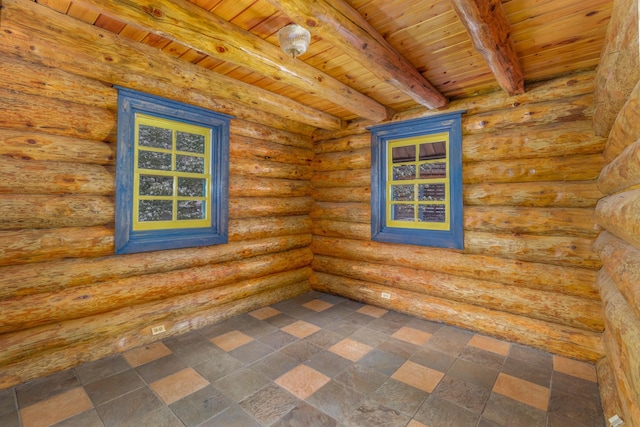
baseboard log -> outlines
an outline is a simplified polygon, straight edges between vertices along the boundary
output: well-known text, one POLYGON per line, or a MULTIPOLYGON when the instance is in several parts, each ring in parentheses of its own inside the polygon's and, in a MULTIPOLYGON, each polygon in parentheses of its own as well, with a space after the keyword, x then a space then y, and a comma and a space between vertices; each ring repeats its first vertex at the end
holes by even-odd
POLYGON ((309 181, 301 181, 285 179, 269 178, 257 178, 244 175, 230 175, 229 180, 229 198, 240 197, 299 197, 311 195, 311 185, 309 181))
POLYGON ((210 264, 240 261, 249 258, 309 247, 312 239, 310 234, 298 234, 244 241, 212 246, 131 254, 90 259, 81 258, 22 265, 13 265, 0 268, 0 301, 12 298, 18 298, 39 293, 55 293, 69 288, 87 285, 95 285, 108 281, 115 281, 146 274, 157 274, 205 266, 210 264))
POLYGON ((275 254, 264 255, 253 258, 169 272, 152 274, 70 288, 58 291, 53 295, 49 293, 42 293, 0 301, 0 334, 20 331, 38 326, 91 316, 129 306, 133 302, 139 304, 164 299, 169 299, 184 294, 197 292, 246 280, 304 267, 311 263, 313 255, 307 248, 292 250, 275 254))
POLYGON ((633 90, 619 112, 608 137, 603 155, 606 162, 611 162, 629 146, 640 138, 640 122, 637 117, 640 117, 640 79, 635 85, 633 90))
MULTIPOLYGON (((597 181, 599 189, 606 194, 612 194, 616 192, 624 190, 630 187, 640 185, 640 138, 624 149, 620 155, 604 167, 597 181)), ((640 134, 640 124, 639 126, 639 136, 640 134)), ((638 116, 640 118, 640 110, 638 116)))
POLYGON ((595 207, 599 199, 604 196, 599 190, 595 181, 577 181, 569 182, 500 183, 480 183, 463 186, 463 200, 465 205, 480 205, 495 206, 499 205, 516 206, 563 207, 585 208, 595 207))
POLYGON ((313 170, 319 172, 343 170, 361 169, 370 168, 371 166, 371 149, 367 147, 355 150, 339 152, 333 152, 320 154, 316 154, 312 163, 313 170))
POLYGON ((317 219, 313 221, 312 229, 312 233, 318 236, 350 239, 363 240, 370 240, 371 236, 371 225, 364 223, 355 223, 351 222, 317 219))
POLYGON ((271 216, 291 216, 308 214, 311 209, 313 201, 311 197, 236 197, 229 200, 229 216, 234 219, 271 216))
POLYGON ((230 121, 230 133, 233 135, 238 135, 266 141, 274 142, 288 146, 313 150, 313 142, 310 136, 306 134, 297 133, 272 127, 268 125, 257 123, 235 118, 230 121))
MULTIPOLYGON (((239 297, 207 300, 208 295, 205 293, 197 298, 179 300, 179 310, 171 311, 156 304, 144 305, 145 311, 150 314, 139 321, 137 316, 129 310, 123 313, 115 313, 115 317, 107 315, 96 316, 84 324, 84 330, 76 331, 79 336, 71 345, 46 348, 10 361, 0 371, 0 388, 8 387, 61 370, 98 359, 156 341, 161 338, 180 334, 216 323, 236 315, 294 297, 310 290, 310 285, 303 274, 292 275, 287 281, 272 277, 246 282, 239 297), (149 325, 166 322, 166 335, 158 337, 151 334, 149 325)), ((77 321, 61 324, 62 329, 81 328, 77 321)))
POLYGON ((370 203, 371 197, 370 186, 363 186, 361 187, 347 187, 331 188, 327 187, 323 188, 314 188, 312 191, 312 197, 317 202, 335 202, 339 203, 343 202, 370 203))
POLYGON ((421 295, 431 296, 524 316, 531 318, 569 326, 584 330, 597 332, 603 330, 602 305, 596 301, 554 292, 511 286, 487 281, 477 280, 405 267, 376 264, 315 255, 312 265, 314 271, 357 280, 363 280, 394 289, 401 289, 421 295))
POLYGON ((111 196, 115 195, 114 167, 110 166, 56 162, 39 162, 0 158, 0 175, 4 176, 0 183, 0 193, 11 194, 78 194, 111 196))
POLYGON ((463 184, 494 183, 530 182, 543 181, 575 181, 596 180, 605 162, 600 154, 566 157, 557 157, 493 161, 471 162, 463 164, 463 184))
POLYGON ((367 282, 353 280, 317 272, 317 284, 313 285, 314 289, 339 295, 369 304, 395 310, 421 318, 467 329, 510 341, 538 348, 555 354, 587 361, 594 362, 604 355, 599 338, 600 334, 570 327, 489 309, 473 305, 417 294, 413 292, 386 287, 367 282), (391 292, 393 296, 390 300, 382 299, 381 292, 391 292))
POLYGON ((243 157, 248 159, 263 160, 269 160, 275 162, 299 165, 310 165, 314 155, 313 150, 303 148, 288 146, 274 142, 267 141, 249 137, 231 134, 230 137, 230 157, 243 157))
POLYGON ((640 189, 638 189, 605 197, 599 201, 596 207, 596 218, 600 226, 639 249, 640 247, 640 189))
MULTIPOLYGON (((616 384, 616 380, 613 368, 611 366, 611 361, 609 356, 606 356, 599 360, 596 365, 599 391, 605 419, 608 419, 616 414, 626 419, 626 411, 623 413, 623 407, 616 384)), ((605 351, 608 354, 606 342, 604 345, 605 351)), ((607 331, 604 331, 603 336, 607 334, 607 331)))
POLYGON ((275 178, 299 180, 309 180, 312 175, 311 167, 307 165, 296 165, 256 159, 250 159, 243 156, 238 157, 230 157, 229 168, 230 175, 237 175, 270 178, 275 178))
POLYGON ((640 282, 640 250, 620 239, 610 233, 605 231, 600 234, 594 243, 594 250, 602 260, 603 266, 616 285, 616 287, 626 300, 629 306, 635 313, 636 317, 640 318, 640 282))
POLYGON ((300 216, 276 217, 243 218, 245 219, 230 219, 228 228, 229 234, 229 242, 234 242, 295 234, 311 234, 311 219, 306 215, 300 216))
POLYGON ((316 188, 334 188, 351 187, 370 186, 371 182, 371 171, 370 167, 365 169, 353 170, 314 172, 311 177, 311 183, 316 188))
POLYGON ((82 227, 89 227, 114 223, 115 213, 115 198, 103 196, 82 196, 70 195, 56 196, 34 195, 8 195, 0 194, 0 230, 38 229, 47 228, 82 227))
POLYGON ((0 266, 58 260, 67 258, 98 257, 112 255, 114 251, 114 231, 112 227, 104 226, 95 226, 93 227, 76 227, 57 229, 0 231, 0 266))
POLYGON ((115 144, 68 137, 26 130, 0 129, 0 156, 18 160, 64 162, 82 164, 115 165, 115 144))
POLYGON ((400 266, 473 279, 486 280, 513 286, 552 291, 600 301, 600 297, 595 283, 597 271, 590 269, 526 262, 488 256, 463 254, 457 251, 435 248, 391 244, 336 238, 321 237, 315 236, 310 247, 314 254, 330 256, 385 265, 400 266))
POLYGON ((20 93, 15 93, 0 87, 0 103, 3 107, 3 112, 0 116, 0 128, 15 130, 31 129, 35 131, 70 137, 99 141, 105 141, 116 142, 115 128, 116 113, 103 108, 89 106, 67 101, 62 101, 35 95, 20 93))
POLYGON ((324 140, 316 141, 313 144, 313 149, 316 155, 334 152, 340 152, 357 150, 370 147, 371 143, 371 139, 370 134, 367 132, 363 134, 357 134, 336 138, 324 140))
POLYGON ((316 219, 335 220, 348 222, 363 223, 370 224, 371 220, 371 208, 369 203, 341 203, 315 202, 310 213, 310 217, 315 220, 316 219))

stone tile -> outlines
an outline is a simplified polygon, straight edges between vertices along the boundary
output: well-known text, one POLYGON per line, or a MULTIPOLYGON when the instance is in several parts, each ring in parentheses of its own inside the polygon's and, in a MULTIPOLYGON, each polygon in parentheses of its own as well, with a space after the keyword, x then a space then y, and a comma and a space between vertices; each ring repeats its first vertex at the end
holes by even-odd
POLYGON ((428 427, 423 424, 415 420, 411 420, 407 426, 405 427, 428 427))
POLYGON ((81 365, 75 368, 76 374, 83 384, 88 384, 101 379, 108 377, 126 370, 130 369, 130 365, 126 361, 121 355, 116 355, 93 362, 81 365))
MULTIPOLYGON (((71 417, 59 422, 52 425, 52 427, 103 427, 104 425, 98 415, 95 409, 91 409, 71 417)), ((0 424, 0 425, 5 426, 7 424, 0 424)))
POLYGON ((256 320, 250 324, 244 326, 240 329, 242 333, 251 337, 255 339, 279 330, 279 328, 265 321, 258 321, 256 320))
POLYGON ((357 330, 356 332, 349 336, 349 338, 368 345, 374 348, 378 347, 381 344, 389 339, 389 336, 379 331, 365 327, 364 327, 357 330))
POLYGON ((512 344, 509 356, 520 360, 532 365, 542 368, 547 368, 552 369, 553 363, 553 356, 550 354, 537 349, 517 344, 512 344))
POLYGON ((268 323, 279 328, 281 328, 295 322, 297 319, 293 317, 283 313, 274 316, 266 319, 264 320, 268 323))
POLYGON ((196 372, 193 368, 187 368, 154 382, 149 385, 163 401, 168 405, 177 401, 211 384, 196 372))
POLYGON ((170 355, 160 358, 139 366, 135 369, 138 373, 147 383, 151 383, 175 373, 187 367, 186 363, 181 360, 171 353, 170 355))
POLYGON ((94 405, 99 405, 146 385, 137 373, 133 369, 129 368, 127 370, 91 383, 83 387, 94 405))
POLYGON ((17 410, 13 410, 0 415, 0 425, 4 427, 22 427, 20 420, 19 414, 17 410))
POLYGON ((428 393, 432 392, 440 381, 444 376, 444 373, 423 366, 407 360, 392 376, 392 378, 428 393))
POLYGON ((386 407, 371 399, 367 399, 354 411, 348 416, 343 425, 347 427, 376 426, 395 427, 405 427, 410 420, 410 417, 399 412, 399 411, 386 407))
POLYGON ((281 328, 284 332, 288 333, 300 339, 302 339, 320 330, 321 328, 313 324, 309 323, 305 321, 300 320, 281 328))
POLYGON ((597 427, 604 426, 605 419, 599 399, 585 399, 574 394, 557 391, 552 389, 549 405, 549 415, 558 418, 570 420, 575 425, 579 425, 582 427, 597 427))
POLYGON ((388 377, 370 368, 362 366, 359 364, 354 364, 341 372, 335 379, 343 384, 352 388, 361 393, 367 395, 375 391, 379 386, 383 384, 388 377))
POLYGON ((521 403, 496 393, 492 393, 488 400, 482 415, 484 419, 505 427, 515 426, 522 427, 545 427, 547 414, 546 412, 526 404, 521 403))
POLYGON ((600 394, 598 385, 596 383, 556 371, 554 371, 552 378, 553 390, 575 395, 582 398, 600 401, 600 394))
POLYGON ((326 326, 327 329, 335 332, 340 334, 344 336, 348 336, 356 332, 356 331, 372 322, 375 319, 366 315, 356 312, 352 314, 336 321, 326 326))
POLYGON ((353 340, 346 338, 329 348, 329 351, 353 362, 355 362, 359 360, 373 349, 369 346, 353 340))
POLYGON ((319 390, 308 398, 307 402, 314 406, 326 414, 327 414, 339 422, 344 420, 352 411, 360 405, 365 396, 351 388, 334 380, 332 380, 319 390))
POLYGON ((257 421, 238 406, 233 406, 207 421, 201 424, 200 427, 263 427, 257 421))
POLYGON ((377 330, 385 334, 390 335, 398 332, 404 325, 403 323, 388 319, 384 316, 374 320, 367 325, 368 328, 377 330))
POLYGON ((275 350, 282 348, 297 341, 297 338, 293 336, 278 329, 278 330, 258 338, 258 341, 262 342, 270 347, 275 350))
POLYGON ((404 325, 405 325, 414 318, 406 314, 394 311, 390 311, 381 317, 383 319, 390 322, 398 323, 404 325))
POLYGON ((89 398, 82 387, 77 387, 58 394, 29 406, 22 408, 20 412, 23 427, 31 427, 48 426, 69 418, 92 408, 93 406, 89 398))
POLYGON ((500 372, 493 388, 494 392, 510 398, 519 402, 527 404, 546 412, 549 406, 550 390, 546 388, 500 372))
POLYGON ((529 363, 528 361, 509 356, 505 361, 502 368, 502 372, 509 375, 537 384, 544 387, 550 387, 553 372, 551 364, 547 364, 529 363))
POLYGON ((354 313, 356 309, 352 309, 347 306, 343 303, 338 305, 333 306, 322 312, 326 315, 335 319, 341 319, 346 317, 354 313))
POLYGON ((150 362, 161 358, 171 354, 170 349, 165 346, 162 342, 157 342, 135 348, 124 353, 123 356, 131 367, 137 367, 150 362))
POLYGON ((277 378, 274 382, 295 396, 302 400, 306 399, 327 383, 330 379, 330 378, 312 368, 305 365, 298 365, 297 367, 277 378))
POLYGON ((233 405, 234 403, 212 385, 209 385, 169 405, 171 409, 187 427, 196 426, 218 414, 233 405))
POLYGON ((388 376, 392 375, 406 360, 403 358, 391 353, 383 351, 379 349, 374 349, 363 357, 359 362, 363 366, 371 368, 378 372, 388 376))
POLYGON ((271 427, 335 427, 337 424, 336 420, 325 414, 314 407, 302 401, 280 420, 271 427))
POLYGON ((269 307, 264 307, 259 309, 251 312, 249 314, 257 319, 262 320, 264 320, 280 314, 280 311, 276 310, 275 308, 269 307))
POLYGON ((317 298, 321 299, 334 305, 343 303, 349 301, 347 298, 337 295, 322 293, 318 292, 317 294, 317 298))
POLYGON ((472 346, 467 346, 461 353, 459 357, 461 359, 484 366, 490 369, 499 371, 502 367, 505 359, 505 357, 499 354, 482 349, 472 346))
POLYGON ((485 366, 466 361, 458 358, 447 372, 447 374, 459 379, 472 383, 487 389, 492 389, 498 375, 498 371, 490 369, 485 366))
POLYGON ((232 356, 226 353, 223 353, 215 358, 199 364, 193 367, 196 371, 210 382, 214 382, 244 367, 244 364, 232 356))
POLYGON ((339 307, 344 308, 345 308, 352 311, 356 311, 360 309, 366 305, 366 304, 359 302, 351 300, 347 300, 339 304, 339 307))
POLYGON ((447 372, 448 370, 453 364, 456 359, 455 357, 432 349, 425 348, 419 350, 410 357, 410 360, 414 362, 433 369, 443 372, 447 372))
POLYGON ((400 357, 406 360, 410 358, 414 353, 420 349, 420 347, 414 344, 404 341, 390 337, 384 342, 380 344, 377 348, 384 351, 395 354, 400 357))
POLYGON ((323 349, 309 342, 303 340, 292 344, 280 350, 282 352, 302 363, 308 360, 316 354, 324 350, 323 349))
MULTIPOLYGON (((431 394, 414 416, 414 419, 427 426, 473 427, 475 427, 480 416, 472 412, 453 403, 431 394)), ((525 427, 518 424, 508 424, 511 426, 525 427)))
POLYGON ((448 326, 443 326, 436 331, 424 346, 456 357, 463 351, 474 334, 471 332, 448 326))
POLYGON ((332 378, 334 377, 348 367, 352 365, 351 361, 328 351, 324 351, 315 355, 305 363, 305 364, 326 375, 332 378))
POLYGON ((309 316, 310 316, 318 312, 308 309, 308 308, 297 305, 290 304, 282 307, 277 307, 282 313, 293 317, 299 320, 303 320, 309 316))
POLYGON ((432 334, 407 326, 403 326, 396 332, 391 336, 397 339, 408 342, 415 345, 420 346, 424 345, 428 341, 432 334))
POLYGON ((490 390, 462 380, 446 375, 445 375, 433 392, 434 395, 478 414, 482 411, 491 393, 490 390))
POLYGON ((249 343, 255 339, 243 333, 238 330, 234 330, 212 338, 211 337, 211 342, 223 350, 229 352, 244 345, 249 343))
POLYGON ((510 343, 493 338, 478 334, 475 334, 471 339, 468 344, 468 345, 488 351, 504 356, 507 356, 511 347, 510 343))
POLYGON ((281 352, 274 352, 252 365, 251 368, 271 379, 274 380, 299 365, 299 362, 295 359, 281 352))
POLYGON ((553 355, 553 369, 556 371, 596 383, 597 379, 596 369, 594 365, 588 363, 575 360, 556 355, 553 355))
POLYGON ((167 407, 163 407, 146 413, 145 413, 140 416, 130 419, 125 420, 117 427, 140 427, 144 426, 163 427, 182 427, 184 426, 172 411, 167 407))
POLYGON ((71 390, 81 386, 81 383, 73 370, 66 370, 19 385, 15 389, 19 408, 24 408, 54 396, 71 390))
POLYGON ((323 328, 332 323, 336 321, 336 318, 328 315, 324 312, 320 312, 312 315, 305 318, 305 321, 321 328, 323 328))
POLYGON ((388 408, 396 410, 408 416, 413 416, 430 394, 429 393, 392 378, 390 378, 382 384, 370 397, 379 403, 388 408))
POLYGON ((421 331, 426 332, 432 335, 443 326, 443 324, 430 321, 423 319, 417 318, 413 318, 405 325, 407 326, 421 331))
POLYGON ((303 307, 305 307, 312 310, 317 312, 321 312, 333 306, 334 305, 326 301, 320 299, 316 299, 303 304, 303 307))
POLYGON ((342 336, 334 332, 323 329, 319 331, 304 339, 304 341, 319 347, 326 350, 343 339, 342 336))
MULTIPOLYGON (((577 422, 575 418, 569 418, 562 415, 556 414, 548 414, 547 427, 564 427, 572 425, 577 422)), ((599 417, 587 420, 584 424, 580 424, 580 427, 602 427, 609 426, 604 416, 599 416, 599 417)))
POLYGON ((0 391, 0 415, 15 411, 17 410, 17 403, 14 388, 7 388, 0 391))
POLYGON ((298 399, 294 396, 276 385, 271 383, 240 402, 240 406, 247 412, 264 425, 270 425, 286 415, 298 403, 298 399))
POLYGON ((270 354, 274 351, 273 348, 259 341, 253 341, 249 343, 233 350, 227 353, 245 364, 250 364, 255 362, 270 354))
POLYGON ((382 317, 383 316, 388 313, 388 310, 381 308, 369 305, 365 305, 357 310, 357 312, 371 317, 378 318, 382 317))
POLYGON ((221 379, 214 383, 215 387, 235 402, 240 402, 270 382, 269 379, 249 368, 245 368, 235 372, 221 379))

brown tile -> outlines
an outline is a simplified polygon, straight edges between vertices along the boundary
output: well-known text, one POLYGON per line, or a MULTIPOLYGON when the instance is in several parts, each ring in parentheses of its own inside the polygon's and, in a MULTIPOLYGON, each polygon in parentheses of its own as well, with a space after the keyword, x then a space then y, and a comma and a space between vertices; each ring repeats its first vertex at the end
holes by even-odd
POLYGON ((20 410, 23 427, 31 427, 48 426, 91 409, 93 406, 89 398, 82 387, 78 387, 27 407, 20 410))
POLYGON ((593 382, 597 382, 597 378, 595 366, 591 364, 567 358, 560 356, 554 355, 553 360, 553 369, 557 371, 593 382))
POLYGON ((264 307, 257 310, 255 310, 249 313, 249 315, 250 315, 257 319, 262 320, 268 319, 281 313, 280 311, 275 309, 271 307, 264 307))
POLYGON ((333 306, 333 304, 327 302, 319 299, 317 299, 306 303, 302 306, 317 312, 321 312, 333 306))
POLYGON ((358 313, 364 314, 372 317, 379 318, 383 316, 388 313, 388 310, 373 306, 367 305, 357 310, 358 313))
POLYGON ((444 376, 444 373, 432 369, 407 360, 392 376, 392 378, 421 390, 431 393, 435 388, 444 376))
POLYGON ((136 367, 158 359, 171 354, 171 350, 165 346, 162 342, 156 342, 151 344, 133 349, 124 353, 123 356, 132 367, 136 367))
POLYGON ((295 322, 282 328, 283 331, 288 333, 300 339, 307 337, 320 330, 321 328, 317 326, 302 320, 299 320, 295 322))
POLYGON ((348 338, 346 338, 329 348, 329 351, 345 358, 354 362, 358 361, 364 356, 372 350, 372 347, 357 341, 352 340, 348 338))
POLYGON ((498 354, 505 356, 509 353, 510 343, 482 335, 476 334, 471 339, 468 344, 472 346, 498 354))
POLYGON ((209 385, 208 381, 197 373, 193 368, 187 368, 176 373, 150 384, 150 386, 167 405, 175 402, 209 385))
POLYGON ((494 386, 493 391, 509 398, 536 408, 546 412, 549 405, 550 391, 548 388, 514 377, 500 373, 494 386))
POLYGON ((253 338, 237 330, 235 330, 230 332, 220 335, 211 339, 211 342, 218 346, 220 348, 228 352, 240 347, 254 340, 253 338))
POLYGON ((301 399, 305 399, 314 393, 328 382, 329 382, 330 378, 319 372, 305 365, 298 365, 298 366, 275 380, 276 383, 294 395, 301 399))
POLYGON ((392 337, 420 346, 424 345, 428 341, 432 334, 425 332, 406 326, 404 326, 393 334, 392 333, 392 337))

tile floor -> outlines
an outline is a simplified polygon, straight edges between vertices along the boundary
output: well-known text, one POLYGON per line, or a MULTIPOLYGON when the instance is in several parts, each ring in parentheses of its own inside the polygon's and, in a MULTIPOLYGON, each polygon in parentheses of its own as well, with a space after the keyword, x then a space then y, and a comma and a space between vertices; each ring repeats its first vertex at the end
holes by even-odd
POLYGON ((88 427, 101 426, 209 426, 234 427, 287 426, 302 427, 353 426, 452 427, 605 426, 594 366, 525 347, 326 294, 312 292, 196 331, 170 338, 108 358, 0 391, 0 425, 5 427, 24 426, 88 427))

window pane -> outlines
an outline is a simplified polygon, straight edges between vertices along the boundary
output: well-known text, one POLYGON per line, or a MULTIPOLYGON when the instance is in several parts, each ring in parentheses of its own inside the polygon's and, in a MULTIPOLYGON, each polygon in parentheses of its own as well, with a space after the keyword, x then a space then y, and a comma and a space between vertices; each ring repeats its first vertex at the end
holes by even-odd
POLYGON ((173 196, 173 177, 146 175, 140 175, 140 183, 139 194, 145 196, 173 196))
POLYGON ((172 158, 171 154, 167 153, 162 153, 153 151, 139 150, 138 164, 138 168, 143 169, 156 170, 171 171, 172 167, 172 158))
POLYGON ((176 140, 176 146, 177 150, 203 154, 205 153, 205 136, 203 135, 194 134, 180 131, 177 131, 176 140))
POLYGON ((172 221, 172 209, 173 203, 169 200, 141 200, 139 203, 139 216, 138 220, 141 222, 160 221, 172 221))
POLYGON ((176 170, 180 172, 201 173, 205 173, 205 163, 204 158, 200 157, 189 156, 181 155, 176 155, 176 170))
POLYGON ((416 148, 415 145, 407 145, 409 146, 393 147, 392 150, 393 163, 407 162, 416 161, 416 156, 415 152, 416 148))
POLYGON ((138 144, 141 146, 158 148, 167 149, 171 149, 172 145, 172 130, 145 125, 139 125, 139 137, 138 144))
POLYGON ((424 179, 435 178, 446 178, 446 162, 438 162, 436 163, 426 163, 420 165, 420 178, 424 179))
POLYGON ((399 221, 407 221, 414 222, 414 206, 412 205, 397 204, 392 206, 392 220, 399 221))
POLYGON ((419 201, 441 201, 445 200, 445 184, 443 183, 441 184, 419 184, 419 201))
POLYGON ((178 196, 197 197, 206 197, 206 179, 190 178, 179 178, 178 183, 178 196))
POLYGON ((419 218, 418 218, 420 222, 446 222, 446 209, 445 205, 438 204, 436 205, 420 205, 419 208, 419 218))
POLYGON ((415 201, 414 194, 414 185, 391 185, 392 197, 392 201, 415 201))
POLYGON ((204 201, 178 201, 178 220, 198 220, 205 219, 205 208, 204 201))
POLYGON ((393 166, 393 180, 408 180, 416 178, 416 165, 402 165, 400 166, 393 166))
POLYGON ((420 155, 419 160, 440 159, 446 158, 446 145, 444 141, 439 142, 420 144, 420 155))

